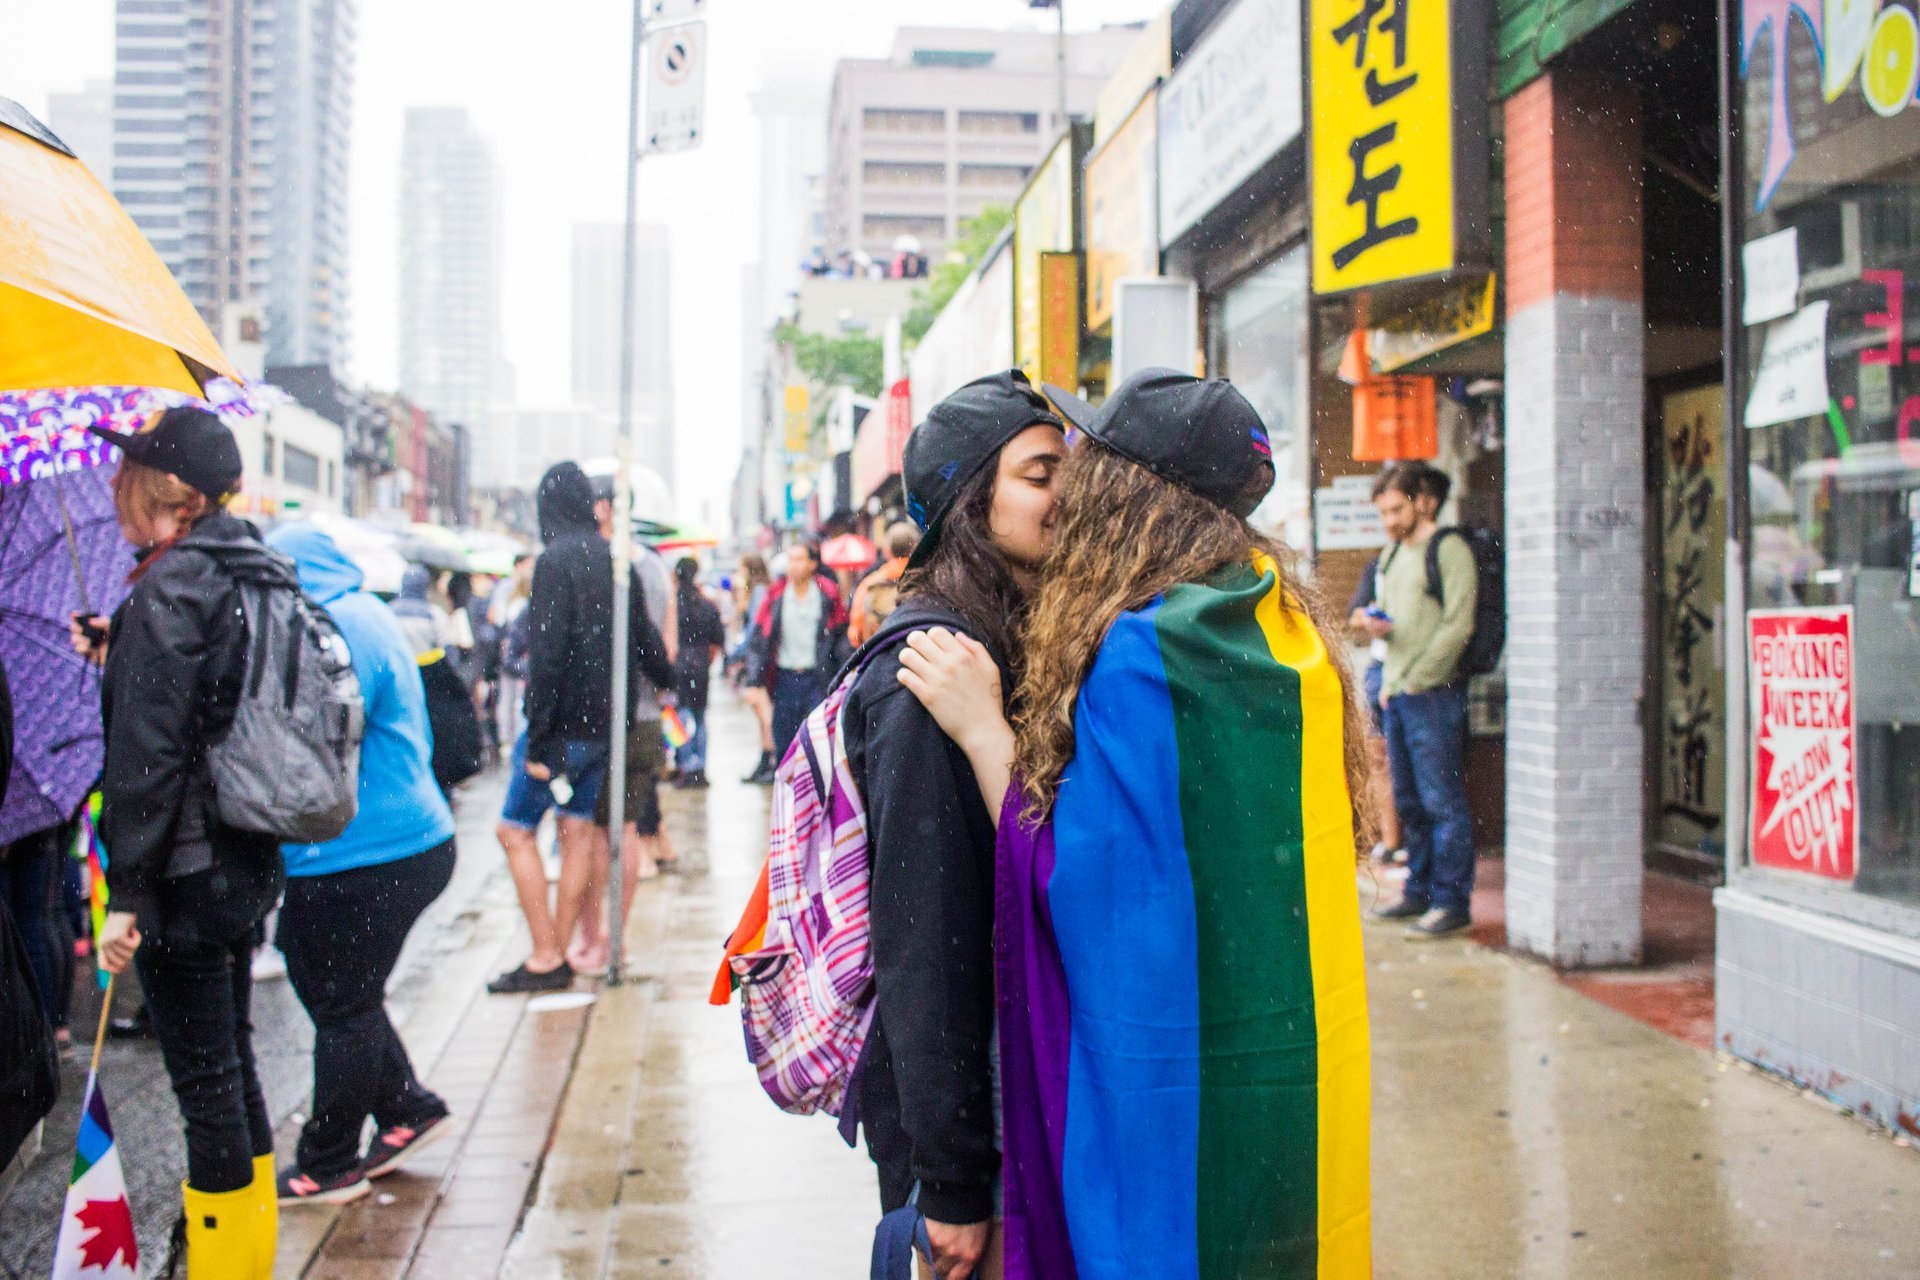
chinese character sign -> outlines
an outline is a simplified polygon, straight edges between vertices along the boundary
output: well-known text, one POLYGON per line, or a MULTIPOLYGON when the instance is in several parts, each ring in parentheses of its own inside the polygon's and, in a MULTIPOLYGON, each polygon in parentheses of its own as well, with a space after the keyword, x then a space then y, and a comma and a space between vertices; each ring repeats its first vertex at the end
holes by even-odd
POLYGON ((1853 671, 1853 612, 1852 608, 1756 610, 1747 615, 1753 745, 1751 848, 1753 864, 1851 881, 1856 873, 1858 792, 1853 671))
POLYGON ((1479 0, 1310 0, 1311 148, 1315 292, 1325 293, 1445 272, 1457 266, 1456 144, 1480 136, 1485 108, 1465 84, 1456 85, 1453 44, 1471 33, 1458 25, 1479 0), (1454 118, 1457 88, 1463 117, 1454 118))

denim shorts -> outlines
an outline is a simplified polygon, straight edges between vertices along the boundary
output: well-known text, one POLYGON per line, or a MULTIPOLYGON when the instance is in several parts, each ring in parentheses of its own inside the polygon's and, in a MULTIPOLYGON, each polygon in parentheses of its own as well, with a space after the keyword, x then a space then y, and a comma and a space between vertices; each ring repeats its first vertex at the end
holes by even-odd
POLYGON ((527 736, 522 732, 515 744, 511 758, 509 786, 501 814, 501 822, 530 831, 536 829, 549 809, 557 808, 561 815, 588 821, 594 820, 596 807, 605 782, 609 756, 609 743, 595 740, 566 740, 563 745, 566 778, 574 790, 566 804, 557 804, 549 783, 535 778, 526 772, 527 756, 527 736))

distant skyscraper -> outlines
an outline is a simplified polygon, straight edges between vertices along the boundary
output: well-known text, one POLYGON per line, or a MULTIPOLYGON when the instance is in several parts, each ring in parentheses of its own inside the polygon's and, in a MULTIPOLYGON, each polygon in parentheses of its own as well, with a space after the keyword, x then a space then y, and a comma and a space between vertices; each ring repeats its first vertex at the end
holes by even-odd
POLYGON ((79 92, 50 94, 48 98, 48 125, 105 185, 112 183, 113 84, 111 80, 92 80, 79 92))
POLYGON ((483 486, 514 483, 531 488, 534 478, 515 475, 511 450, 488 416, 501 372, 502 342, 501 266, 502 250, 501 183, 491 147, 474 129, 464 108, 413 108, 407 110, 402 145, 400 210, 399 375, 401 393, 443 419, 467 426, 473 450, 474 480, 483 486))
POLYGON ((269 363, 339 366, 345 359, 349 326, 346 219, 355 0, 117 0, 111 187, 204 315, 217 326, 221 309, 234 302, 260 305, 266 312, 269 363))
MULTIPOLYGON (((572 388, 574 403, 592 408, 617 424, 619 382, 623 227, 618 224, 581 224, 574 227, 572 253, 572 388)), ((639 227, 634 379, 634 460, 655 470, 669 486, 675 485, 674 409, 670 334, 670 261, 668 231, 665 226, 645 225, 639 227)))

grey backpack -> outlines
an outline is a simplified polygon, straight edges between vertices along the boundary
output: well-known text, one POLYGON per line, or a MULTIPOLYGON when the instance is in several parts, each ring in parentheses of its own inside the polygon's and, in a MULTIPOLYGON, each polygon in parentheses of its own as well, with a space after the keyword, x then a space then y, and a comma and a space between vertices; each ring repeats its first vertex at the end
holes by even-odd
POLYGON ((235 829, 272 835, 287 843, 318 843, 338 837, 355 815, 364 705, 347 644, 327 614, 307 598, 293 582, 248 575, 237 581, 248 640, 242 691, 231 728, 208 752, 219 820, 235 829))

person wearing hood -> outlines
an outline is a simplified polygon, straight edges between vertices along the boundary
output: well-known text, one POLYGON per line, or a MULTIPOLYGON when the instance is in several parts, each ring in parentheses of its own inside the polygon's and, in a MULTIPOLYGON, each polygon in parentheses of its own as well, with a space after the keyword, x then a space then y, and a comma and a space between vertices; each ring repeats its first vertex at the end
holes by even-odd
MULTIPOLYGON (((529 640, 524 731, 514 750, 509 785, 498 830, 533 941, 528 960, 488 984, 494 994, 563 990, 571 984, 574 970, 564 955, 587 894, 600 833, 595 812, 607 775, 613 726, 612 677, 613 568, 609 543, 602 535, 591 482, 577 464, 565 461, 550 468, 540 481, 536 501, 544 549, 535 564, 527 617, 529 640), (562 869, 553 904, 549 907, 547 879, 534 834, 547 810, 557 806, 562 869)), ((648 613, 641 584, 633 580, 629 596, 629 662, 657 687, 671 687, 673 672, 666 645, 648 613)), ((637 682, 629 681, 629 698, 639 690, 637 682)))
POLYGON ((247 633, 240 606, 243 580, 295 586, 293 566, 261 544, 254 527, 225 510, 242 479, 241 453, 229 429, 211 412, 184 406, 168 410, 138 434, 90 428, 122 450, 113 495, 120 526, 138 556, 130 593, 112 619, 74 619, 73 647, 102 663, 102 714, 105 744, 99 836, 113 852, 106 871, 111 904, 96 942, 102 965, 113 975, 137 967, 155 1033, 185 1125, 187 1176, 183 1191, 188 1280, 240 1280, 271 1275, 277 1235, 272 1126, 256 1068, 249 1014, 252 952, 283 885, 283 861, 275 838, 228 827, 217 813, 208 748, 234 724, 245 675, 247 633))
POLYGON ((1067 456, 1062 422, 1017 369, 971 382, 937 405, 909 438, 903 468, 910 512, 925 529, 901 580, 899 602, 867 644, 875 651, 850 690, 843 715, 847 760, 867 806, 871 925, 876 997, 860 1080, 859 1115, 878 1173, 883 1210, 906 1205, 917 1185, 940 1275, 965 1275, 987 1255, 998 1167, 992 1058, 995 825, 973 781, 966 755, 900 681, 901 659, 911 633, 939 626, 981 642, 1001 667, 1009 691, 1022 667, 1017 638, 1040 562, 1051 544, 1054 475, 1067 456))
POLYGON ((293 559, 303 589, 331 618, 350 650, 365 707, 356 815, 339 837, 325 843, 283 846, 288 882, 276 933, 293 989, 315 1024, 313 1106, 300 1135, 295 1161, 276 1180, 280 1203, 341 1203, 365 1196, 371 1179, 393 1172, 427 1144, 449 1131, 447 1104, 420 1082, 385 1008, 385 989, 412 925, 449 884, 455 864, 454 819, 432 770, 432 741, 422 679, 408 636, 390 608, 363 588, 363 574, 327 533, 307 523, 275 529, 267 544, 293 559), (369 1151, 361 1152, 362 1130, 370 1115, 376 1129, 369 1151))
POLYGON ((437 650, 458 651, 464 638, 470 642, 470 636, 463 634, 465 618, 456 619, 456 615, 432 599, 435 573, 424 565, 410 564, 403 573, 400 592, 391 605, 392 613, 397 617, 416 657, 437 650))

